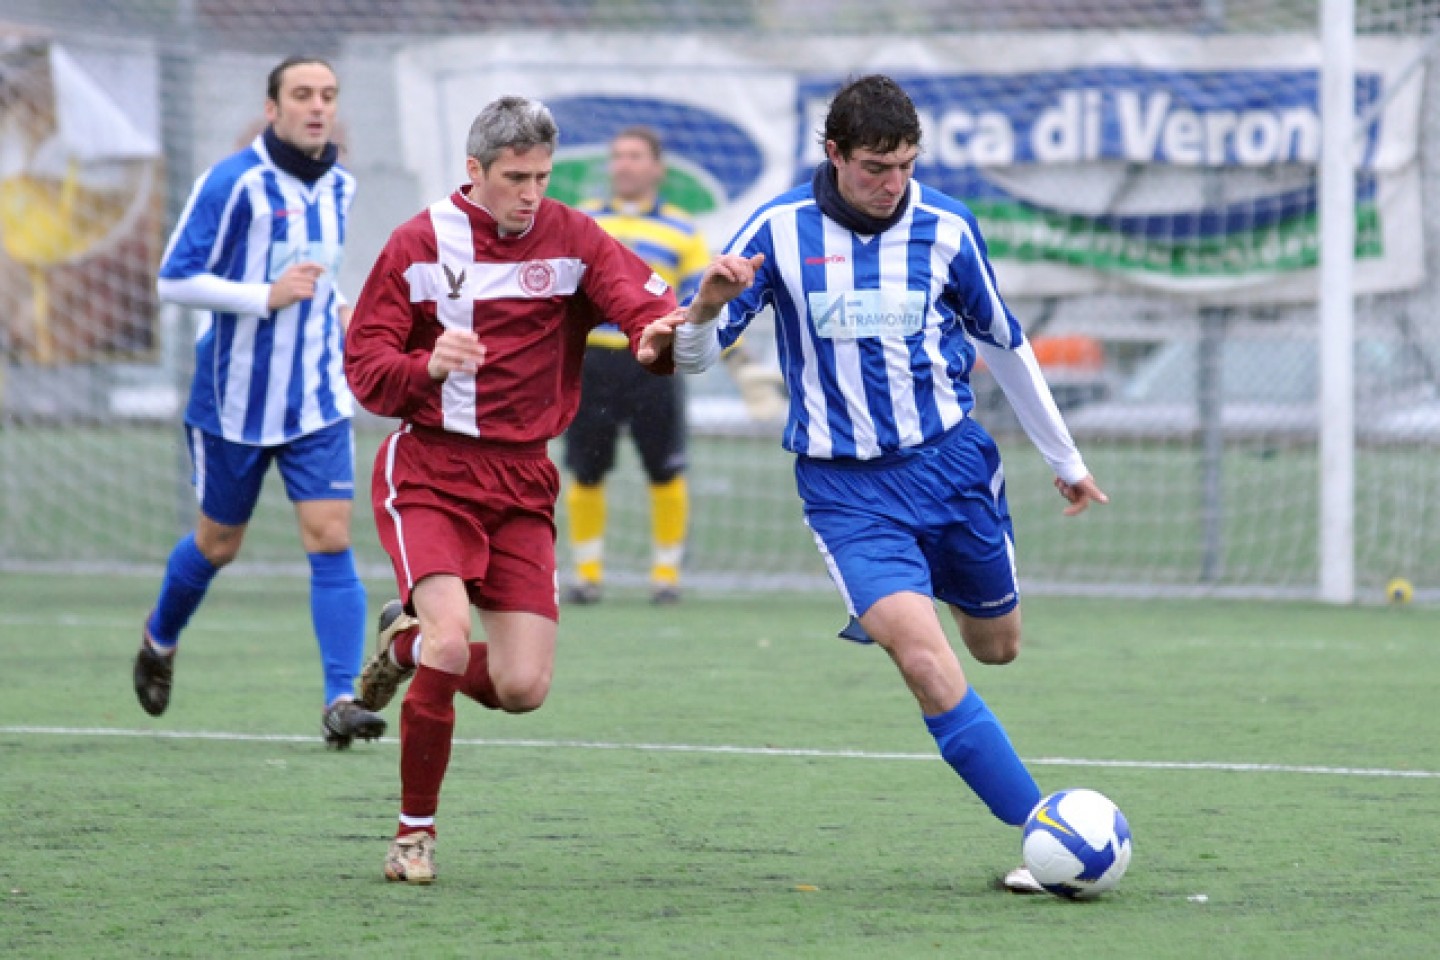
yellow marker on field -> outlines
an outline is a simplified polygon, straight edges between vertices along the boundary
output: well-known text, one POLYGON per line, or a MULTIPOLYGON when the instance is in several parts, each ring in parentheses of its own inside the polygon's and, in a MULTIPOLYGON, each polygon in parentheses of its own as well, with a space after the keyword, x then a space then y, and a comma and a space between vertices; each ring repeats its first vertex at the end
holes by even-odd
POLYGON ((1390 580, 1386 587, 1386 597, 1391 604, 1400 605, 1408 604, 1413 600, 1414 590, 1413 586, 1409 580, 1401 577, 1397 577, 1390 580))

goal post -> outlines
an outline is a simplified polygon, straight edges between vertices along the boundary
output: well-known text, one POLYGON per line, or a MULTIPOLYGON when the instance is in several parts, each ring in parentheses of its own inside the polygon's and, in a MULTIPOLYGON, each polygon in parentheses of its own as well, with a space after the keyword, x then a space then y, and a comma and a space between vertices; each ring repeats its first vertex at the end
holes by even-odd
POLYGON ((1355 225, 1354 48, 1355 0, 1323 0, 1320 11, 1323 63, 1321 76, 1323 133, 1319 175, 1320 193, 1320 289, 1319 293, 1320 379, 1320 449, 1319 594, 1327 603, 1348 604, 1355 599, 1355 382, 1354 251, 1355 225))

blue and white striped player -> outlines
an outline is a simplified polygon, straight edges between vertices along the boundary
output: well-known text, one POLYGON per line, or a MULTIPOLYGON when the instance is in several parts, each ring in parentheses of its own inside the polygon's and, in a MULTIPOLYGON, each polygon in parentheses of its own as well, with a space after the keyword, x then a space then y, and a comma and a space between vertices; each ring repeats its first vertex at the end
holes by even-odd
POLYGON ((134 686, 142 708, 158 717, 169 704, 177 640, 217 572, 236 557, 271 462, 276 462, 295 510, 311 570, 311 614, 323 662, 325 696, 322 730, 326 745, 343 750, 357 737, 370 740, 384 732, 385 720, 354 701, 353 688, 363 654, 367 598, 351 551, 350 522, 354 487, 353 402, 342 372, 344 323, 350 313, 336 285, 355 179, 336 162, 338 149, 330 139, 337 111, 338 81, 330 65, 312 57, 292 57, 269 73, 265 111, 268 126, 249 146, 212 167, 198 180, 165 251, 157 288, 163 300, 206 312, 196 342, 196 365, 185 421, 199 511, 197 527, 174 547, 154 610, 147 618, 134 668, 134 686))
MULTIPOLYGON (((979 349, 1031 438, 1057 475, 1056 486, 1076 515, 1092 501, 1106 502, 1069 435, 1019 325, 999 295, 975 219, 964 205, 910 178, 922 137, 916 110, 900 86, 885 76, 867 76, 844 85, 831 103, 824 130, 826 157, 811 182, 778 197, 758 210, 707 272, 675 339, 676 368, 689 373, 708 368, 763 307, 774 307, 778 352, 791 403, 782 444, 797 455, 796 473, 805 519, 853 618, 850 638, 875 641, 891 655, 917 701, 942 755, 996 816, 1006 824, 1021 826, 1042 795, 1000 724, 968 682, 940 623, 932 597, 949 606, 971 655, 984 664, 1005 664, 1017 657, 1022 636, 1013 537, 999 452, 992 438, 969 416, 974 402, 968 380, 979 349)), ((1006 887, 1027 892, 1041 889, 1022 867, 1005 875, 1006 887)))

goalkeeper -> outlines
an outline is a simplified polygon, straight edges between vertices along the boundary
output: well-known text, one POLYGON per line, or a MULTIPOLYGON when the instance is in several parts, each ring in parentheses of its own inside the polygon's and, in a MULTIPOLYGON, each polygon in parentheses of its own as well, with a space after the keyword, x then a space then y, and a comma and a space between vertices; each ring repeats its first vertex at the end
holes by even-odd
MULTIPOLYGON (((810 182, 775 199, 754 214, 702 281, 685 324, 674 318, 676 368, 689 373, 708 368, 765 305, 773 305, 790 407, 783 445, 797 455, 796 475, 807 524, 847 606, 865 632, 889 654, 916 700, 940 753, 1000 821, 1019 827, 1042 796, 997 719, 967 679, 938 617, 934 598, 949 606, 968 651, 982 664, 1007 664, 1019 654, 1021 625, 1012 528, 999 453, 994 441, 969 414, 974 404, 968 379, 978 346, 1028 434, 1057 474, 1055 484, 1073 515, 1106 498, 1090 475, 1065 426, 1021 328, 999 295, 975 218, 964 205, 911 179, 921 141, 921 126, 910 98, 892 79, 874 74, 845 84, 829 107, 823 134, 827 157, 810 182)), ((1022 866, 1003 878, 1008 889, 1030 892, 1041 889, 1022 866)))
MULTIPOLYGON (((648 478, 652 533, 651 598, 659 604, 680 600, 680 575, 688 518, 685 399, 682 379, 649 373, 631 354, 626 336, 609 322, 589 334, 583 367, 581 405, 565 437, 564 462, 571 476, 566 498, 571 547, 577 570, 564 598, 573 603, 596 603, 602 596, 606 510, 605 479, 613 468, 620 431, 627 427, 648 478)), ((701 233, 683 210, 662 201, 659 194, 666 172, 662 140, 652 128, 634 125, 619 132, 610 143, 610 197, 581 206, 605 231, 633 250, 682 297, 690 295, 709 261, 708 247, 701 233)), ((776 379, 747 359, 738 347, 726 352, 726 362, 753 416, 764 420, 771 416, 778 393, 776 379)))

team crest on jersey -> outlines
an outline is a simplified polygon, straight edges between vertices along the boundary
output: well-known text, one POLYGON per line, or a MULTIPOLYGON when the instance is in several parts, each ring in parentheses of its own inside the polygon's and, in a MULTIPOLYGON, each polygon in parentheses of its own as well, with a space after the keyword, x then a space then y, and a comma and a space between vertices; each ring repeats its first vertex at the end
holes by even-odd
POLYGON ((534 297, 544 297, 552 294, 556 286, 557 275, 554 267, 548 261, 529 261, 521 265, 518 274, 520 287, 528 295, 534 297))

